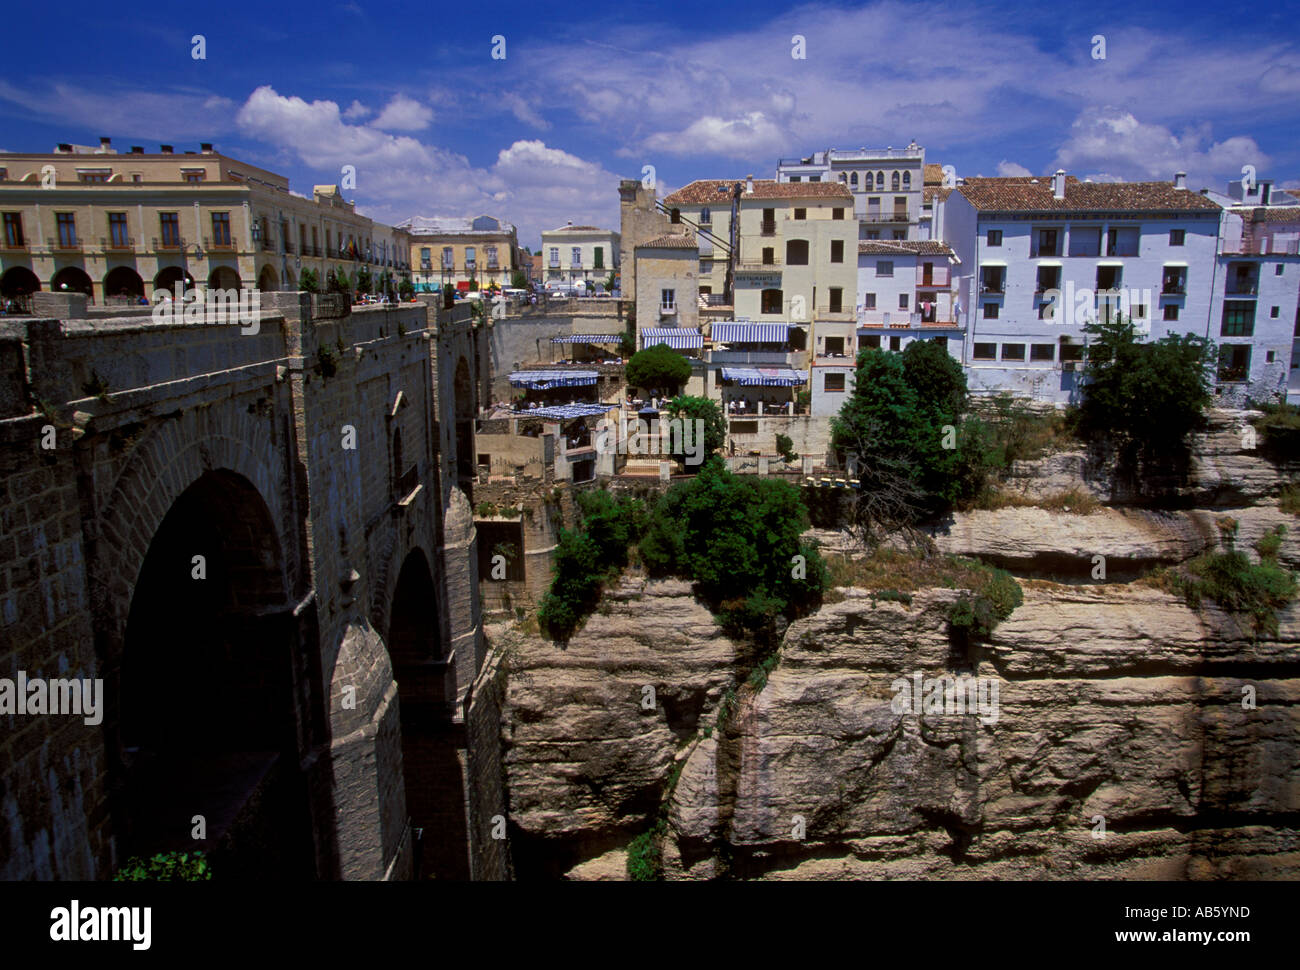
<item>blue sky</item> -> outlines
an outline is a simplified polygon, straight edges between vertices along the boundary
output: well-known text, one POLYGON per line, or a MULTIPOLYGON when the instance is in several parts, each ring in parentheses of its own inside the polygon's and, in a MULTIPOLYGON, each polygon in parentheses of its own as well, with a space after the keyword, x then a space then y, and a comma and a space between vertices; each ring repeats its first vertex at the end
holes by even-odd
POLYGON ((93 145, 104 134, 119 148, 173 143, 179 151, 209 140, 220 150, 288 175, 296 192, 339 179, 342 165, 356 165, 358 208, 390 223, 414 215, 497 214, 519 225, 521 244, 537 247, 539 231, 572 221, 617 227, 617 181, 654 164, 662 194, 695 178, 772 175, 777 158, 825 148, 923 144, 929 161, 953 165, 959 175, 1046 173, 1061 167, 1084 178, 1165 179, 1185 169, 1193 188, 1220 185, 1247 164, 1281 184, 1300 187, 1300 48, 1296 4, 1249 7, 1202 3, 827 3, 486 4, 323 2, 130 5, 12 6, 0 93, 0 150, 47 151, 60 141, 93 145), (206 60, 190 56, 195 33, 206 37, 206 60), (791 58, 793 35, 806 38, 806 59, 791 58), (505 36, 505 60, 491 58, 493 35, 505 36), (1091 57, 1097 33, 1106 37, 1106 59, 1091 57))

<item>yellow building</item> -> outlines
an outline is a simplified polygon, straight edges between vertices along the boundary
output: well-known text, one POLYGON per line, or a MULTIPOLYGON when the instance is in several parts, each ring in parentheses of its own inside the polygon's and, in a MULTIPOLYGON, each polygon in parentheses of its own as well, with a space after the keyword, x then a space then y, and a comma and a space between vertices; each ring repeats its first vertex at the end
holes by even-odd
POLYGON ((492 216, 481 215, 472 219, 412 217, 398 226, 410 236, 410 262, 414 269, 413 283, 418 291, 435 291, 445 284, 464 291, 494 283, 503 288, 511 287, 513 271, 523 268, 526 278, 529 270, 523 266, 515 227, 492 216))
POLYGON ((148 155, 140 146, 122 154, 104 138, 98 148, 62 144, 50 154, 0 153, 0 291, 6 298, 40 289, 84 292, 96 302, 137 302, 177 283, 220 288, 256 287, 265 291, 297 289, 303 270, 312 269, 320 280, 339 269, 354 278, 364 266, 375 279, 388 272, 395 281, 409 274, 409 236, 358 214, 336 186, 316 186, 312 198, 290 192, 288 178, 215 152, 206 142, 197 152, 176 153, 169 144, 148 155))

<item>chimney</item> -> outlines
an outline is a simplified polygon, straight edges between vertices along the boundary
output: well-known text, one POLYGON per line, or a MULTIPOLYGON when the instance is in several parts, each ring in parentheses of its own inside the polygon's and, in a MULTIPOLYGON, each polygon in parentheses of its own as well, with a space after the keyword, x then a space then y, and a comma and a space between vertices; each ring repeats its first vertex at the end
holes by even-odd
POLYGON ((212 152, 213 148, 213 143, 201 143, 200 148, 202 152, 207 153, 212 152))
POLYGON ((131 146, 130 152, 133 154, 143 154, 144 150, 142 146, 131 146))
POLYGON ((1065 196, 1066 172, 1062 169, 1058 169, 1053 176, 1053 198, 1059 200, 1063 200, 1065 196))
POLYGON ((1187 189, 1185 172, 1180 171, 1175 173, 1173 185, 1176 190, 1185 190, 1187 189))
POLYGON ((753 179, 753 175, 747 175, 746 182, 746 194, 752 194, 754 190, 753 179))
POLYGON ((61 143, 57 146, 56 153, 72 153, 72 145, 69 143, 61 143))
POLYGON ((102 136, 100 138, 100 148, 101 152, 107 152, 111 150, 111 138, 102 136))
POLYGON ((160 154, 173 154, 173 145, 162 144, 160 147, 160 154))

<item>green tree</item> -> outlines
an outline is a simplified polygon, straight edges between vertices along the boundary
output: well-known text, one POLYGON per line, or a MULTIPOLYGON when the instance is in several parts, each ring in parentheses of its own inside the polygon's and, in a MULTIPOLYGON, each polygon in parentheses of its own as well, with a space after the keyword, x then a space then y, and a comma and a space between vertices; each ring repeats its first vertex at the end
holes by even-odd
POLYGON ((374 280, 368 267, 364 265, 357 271, 356 284, 356 292, 359 294, 369 294, 374 280))
POLYGON ((313 294, 319 292, 319 279, 315 270, 311 268, 307 268, 302 271, 299 282, 301 290, 313 294))
POLYGON ((626 374, 629 385, 646 389, 657 388, 677 391, 690 379, 691 366, 688 360, 665 344, 661 343, 634 353, 628 362, 626 374))
POLYGON ((615 288, 615 273, 611 270, 605 282, 605 291, 612 294, 615 288))
MULTIPOLYGON (((699 421, 703 430, 703 455, 705 459, 721 450, 725 444, 726 426, 722 411, 716 402, 707 398, 695 396, 679 395, 668 404, 667 411, 672 417, 690 421, 699 421)), ((685 462, 688 457, 683 449, 678 449, 672 457, 685 462)), ((698 438, 692 438, 692 452, 697 446, 698 438)))
POLYGON ((1192 334, 1170 335, 1152 343, 1141 341, 1131 320, 1117 319, 1088 325, 1083 329, 1094 339, 1088 344, 1078 428, 1085 437, 1108 439, 1117 446, 1122 460, 1136 466, 1143 461, 1173 456, 1184 450, 1187 436, 1203 422, 1204 409, 1212 402, 1209 367, 1215 353, 1211 341, 1192 334))
POLYGON ((527 274, 521 269, 514 269, 511 275, 511 287, 517 289, 526 289, 528 284, 527 274))
POLYGON ((398 291, 400 298, 405 301, 412 299, 414 295, 414 287, 409 277, 403 276, 398 285, 398 291))

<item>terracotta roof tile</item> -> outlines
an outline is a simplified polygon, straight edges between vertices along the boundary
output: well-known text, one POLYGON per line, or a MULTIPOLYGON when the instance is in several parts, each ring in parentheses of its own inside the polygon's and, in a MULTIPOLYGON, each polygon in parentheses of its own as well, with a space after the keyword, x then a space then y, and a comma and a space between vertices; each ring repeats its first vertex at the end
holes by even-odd
POLYGON ((1255 208, 1251 211, 1250 221, 1275 222, 1300 222, 1300 206, 1281 206, 1279 207, 1255 208))
POLYGON ((979 211, 1085 211, 1112 210, 1215 211, 1221 207, 1201 194, 1175 188, 1171 182, 1080 182, 1076 177, 1066 176, 1065 199, 1054 199, 1052 189, 1052 178, 1027 176, 1003 178, 968 178, 956 189, 979 211))
POLYGON ((926 163, 924 167, 923 182, 924 186, 938 186, 942 185, 943 179, 943 172, 942 165, 938 163, 926 163))
MULTIPOLYGON (((851 201, 852 195, 847 186, 837 182, 778 182, 774 180, 754 180, 754 193, 741 195, 743 200, 814 199, 841 199, 851 201)), ((663 199, 664 205, 673 206, 703 204, 714 204, 729 200, 731 191, 737 182, 744 188, 745 179, 727 180, 696 180, 663 199)))
POLYGON ((937 240, 894 240, 890 241, 859 241, 858 254, 877 255, 933 255, 952 256, 954 251, 945 243, 937 240))
POLYGON ((659 236, 638 244, 635 248, 639 249, 644 248, 696 249, 698 244, 690 234, 674 233, 659 236))

